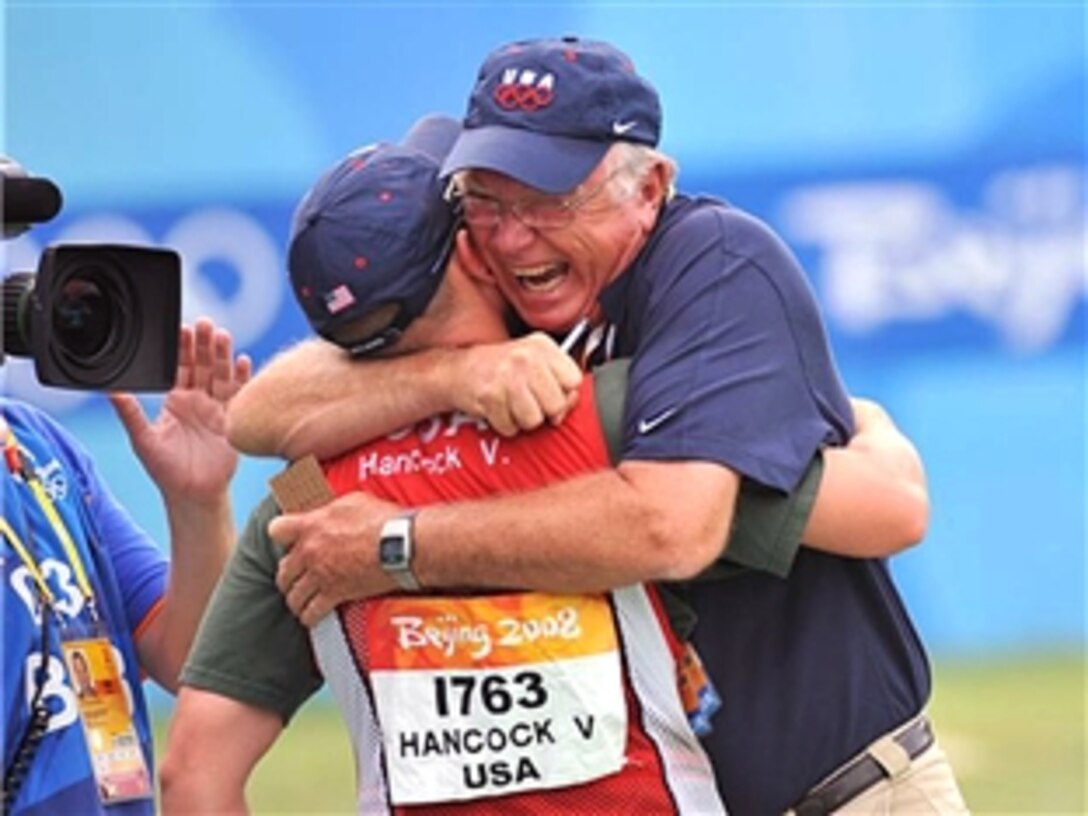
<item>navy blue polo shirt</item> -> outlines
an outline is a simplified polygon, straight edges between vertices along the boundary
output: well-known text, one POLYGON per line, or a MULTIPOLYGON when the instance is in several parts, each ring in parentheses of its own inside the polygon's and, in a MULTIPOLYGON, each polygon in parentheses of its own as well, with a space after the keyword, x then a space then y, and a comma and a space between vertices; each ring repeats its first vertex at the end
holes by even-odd
MULTIPOLYGON (((712 460, 767 486, 785 491, 794 488, 820 446, 841 445, 852 433, 852 416, 811 287, 791 252, 764 223, 715 199, 678 197, 667 205, 653 233, 632 267, 602 294, 601 304, 616 329, 614 354, 632 357, 625 419, 624 460, 712 460)), ((918 713, 929 696, 930 678, 926 656, 883 561, 841 558, 801 549, 787 579, 752 571, 730 580, 687 585, 684 592, 700 618, 693 638, 724 701, 706 740, 727 805, 737 814, 779 813, 796 803, 812 786, 878 736, 918 713)))

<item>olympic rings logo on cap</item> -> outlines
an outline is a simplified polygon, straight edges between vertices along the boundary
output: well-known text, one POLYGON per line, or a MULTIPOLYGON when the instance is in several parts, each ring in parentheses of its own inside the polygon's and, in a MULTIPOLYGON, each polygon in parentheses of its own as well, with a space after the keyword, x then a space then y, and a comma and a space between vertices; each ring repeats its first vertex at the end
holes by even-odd
POLYGON ((554 85, 555 79, 553 73, 547 73, 538 78, 537 72, 530 69, 509 69, 503 72, 502 80, 494 89, 494 97, 497 104, 505 110, 519 109, 526 112, 532 112, 550 105, 554 98, 554 85))

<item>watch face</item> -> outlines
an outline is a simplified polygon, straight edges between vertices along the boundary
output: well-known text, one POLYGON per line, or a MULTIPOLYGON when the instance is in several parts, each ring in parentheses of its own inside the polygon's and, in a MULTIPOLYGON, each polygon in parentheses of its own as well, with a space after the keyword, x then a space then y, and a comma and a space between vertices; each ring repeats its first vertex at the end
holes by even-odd
POLYGON ((380 539, 379 548, 379 554, 380 562, 383 567, 403 568, 406 566, 405 561, 405 553, 404 540, 399 537, 385 537, 380 539))

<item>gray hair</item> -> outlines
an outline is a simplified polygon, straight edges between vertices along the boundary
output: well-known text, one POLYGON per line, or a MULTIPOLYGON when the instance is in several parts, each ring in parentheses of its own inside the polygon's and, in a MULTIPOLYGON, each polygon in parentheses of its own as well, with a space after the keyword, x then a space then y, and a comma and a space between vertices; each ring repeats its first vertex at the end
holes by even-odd
POLYGON ((639 185, 653 166, 660 164, 664 166, 666 174, 666 188, 665 201, 671 199, 675 193, 675 181, 679 171, 676 161, 659 150, 646 145, 623 141, 618 141, 609 150, 605 158, 609 172, 616 169, 617 173, 613 180, 613 192, 617 199, 629 197, 636 193, 639 185))
MULTIPOLYGON (((634 195, 645 176, 655 164, 662 164, 666 171, 666 192, 664 200, 669 201, 675 194, 675 181, 679 171, 676 161, 667 155, 649 146, 632 142, 618 141, 610 147, 603 160, 607 165, 607 172, 617 171, 610 183, 610 189, 615 199, 620 200, 634 195)), ((458 191, 465 189, 466 181, 472 172, 471 168, 454 172, 447 186, 446 193, 447 200, 451 199, 458 191)))

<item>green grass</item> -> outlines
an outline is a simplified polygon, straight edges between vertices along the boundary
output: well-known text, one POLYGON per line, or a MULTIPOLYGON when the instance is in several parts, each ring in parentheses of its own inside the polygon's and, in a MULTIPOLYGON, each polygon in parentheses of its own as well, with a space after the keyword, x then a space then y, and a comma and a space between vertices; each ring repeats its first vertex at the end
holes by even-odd
POLYGON ((974 662, 945 661, 937 662, 934 699, 931 708, 941 741, 952 761, 969 805, 975 813, 996 814, 1081 814, 1086 812, 1086 713, 1085 658, 1082 653, 974 662))
POLYGON ((253 814, 295 813, 302 814, 351 814, 355 812, 355 779, 352 749, 338 712, 331 700, 323 698, 311 702, 295 719, 270 753, 258 768, 247 789, 247 798, 253 814))
MULTIPOLYGON (((1061 654, 1026 658, 936 661, 935 695, 931 709, 941 741, 954 764, 967 801, 975 814, 1081 814, 1086 812, 1086 739, 1085 662, 1083 654, 1061 654)), ((351 748, 334 707, 323 697, 308 704, 255 773, 247 793, 253 814, 317 814, 352 813, 355 806, 351 748)))

